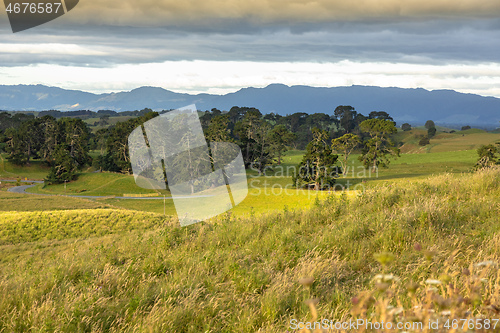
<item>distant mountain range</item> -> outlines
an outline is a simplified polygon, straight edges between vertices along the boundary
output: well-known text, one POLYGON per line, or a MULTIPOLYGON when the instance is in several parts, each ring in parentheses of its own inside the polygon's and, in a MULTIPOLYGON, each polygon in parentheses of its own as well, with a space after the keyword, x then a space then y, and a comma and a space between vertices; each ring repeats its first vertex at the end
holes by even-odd
POLYGON ((494 128, 500 126, 500 99, 456 92, 452 90, 438 90, 430 91, 423 89, 386 88, 370 86, 356 86, 327 88, 304 86, 288 86, 280 84, 273 84, 263 88, 244 88, 236 92, 223 95, 177 93, 157 87, 141 87, 128 92, 97 94, 40 85, 18 85, 12 86, 0 85, 0 110, 14 111, 71 110, 103 110, 130 111, 148 108, 155 110, 167 110, 193 104, 200 110, 209 110, 213 108, 228 110, 233 106, 243 106, 256 107, 264 113, 275 113, 283 115, 299 112, 332 114, 337 105, 351 105, 359 112, 366 115, 373 111, 386 111, 399 123, 408 122, 413 125, 419 125, 430 119, 440 125, 456 126, 467 125, 494 128))

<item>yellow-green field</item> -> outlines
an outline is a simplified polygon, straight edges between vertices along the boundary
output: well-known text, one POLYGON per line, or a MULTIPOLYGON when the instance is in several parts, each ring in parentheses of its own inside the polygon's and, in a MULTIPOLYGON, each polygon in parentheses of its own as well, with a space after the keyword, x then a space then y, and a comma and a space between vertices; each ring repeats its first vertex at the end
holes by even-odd
POLYGON ((500 203, 500 168, 468 174, 446 174, 416 180, 403 186, 382 184, 350 198, 334 195, 315 202, 310 209, 281 211, 263 215, 242 217, 226 214, 205 222, 182 228, 172 219, 158 214, 109 209, 33 212, 0 212, 0 332, 278 332, 294 331, 293 321, 306 323, 325 318, 335 321, 360 320, 419 323, 464 319, 484 324, 487 317, 490 321, 489 332, 500 332, 498 325, 493 330, 493 320, 498 318, 496 307, 500 302, 500 252, 500 203))

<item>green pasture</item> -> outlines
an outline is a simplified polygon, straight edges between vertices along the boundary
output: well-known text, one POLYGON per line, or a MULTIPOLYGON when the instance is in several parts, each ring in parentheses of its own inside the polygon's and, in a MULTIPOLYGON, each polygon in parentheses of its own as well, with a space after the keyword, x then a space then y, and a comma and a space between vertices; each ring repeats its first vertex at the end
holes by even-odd
MULTIPOLYGON (((86 201, 83 205, 82 200, 131 210, 146 211, 170 215, 176 214, 172 199, 167 199, 165 205, 163 200, 142 199, 138 200, 112 198, 115 196, 147 194, 170 197, 168 191, 160 191, 148 190, 137 187, 132 175, 105 173, 80 173, 78 180, 64 184, 45 186, 41 184, 29 189, 29 192, 45 194, 97 196, 105 196, 109 198, 95 199, 81 199, 64 197, 65 205, 60 205, 58 200, 51 197, 29 197, 32 201, 44 202, 44 209, 50 209, 51 204, 58 204, 53 208, 64 207, 71 207, 73 201, 74 209, 89 207, 86 201)), ((363 168, 357 158, 359 155, 353 154, 348 162, 348 173, 339 177, 335 190, 339 193, 341 189, 362 191, 371 186, 386 182, 409 181, 413 179, 421 179, 433 174, 448 173, 458 174, 470 171, 477 159, 477 153, 473 150, 438 153, 414 154, 402 154, 400 158, 392 160, 388 168, 379 168, 377 173, 363 168)), ((269 168, 260 173, 256 170, 248 170, 248 177, 249 194, 245 200, 232 210, 237 215, 261 214, 266 212, 291 209, 310 208, 319 199, 323 199, 328 193, 294 189, 292 182, 292 177, 302 157, 303 151, 290 151, 285 154, 282 165, 269 168)), ((21 205, 14 205, 12 210, 24 210, 21 205)), ((9 207, 6 202, 4 206, 9 207)), ((34 209, 30 207, 25 210, 34 209)))
POLYGON ((33 212, 38 211, 61 210, 86 209, 92 209, 115 208, 111 205, 93 200, 81 198, 72 198, 61 196, 37 196, 12 193, 6 192, 4 188, 0 192, 0 211, 18 211, 20 212, 29 211, 33 212))
POLYGON ((85 119, 83 121, 89 125, 91 130, 95 133, 96 131, 100 129, 109 127, 114 125, 119 122, 123 122, 136 117, 132 116, 114 116, 108 118, 106 125, 102 125, 98 123, 102 120, 101 119, 97 117, 85 119))
MULTIPOLYGON (((359 154, 353 154, 348 161, 347 174, 339 177, 336 188, 338 195, 344 189, 362 191, 370 187, 389 182, 399 182, 404 183, 437 174, 448 173, 459 175, 470 171, 478 158, 475 149, 458 149, 494 142, 500 138, 500 134, 479 133, 473 129, 454 133, 439 133, 429 146, 419 149, 419 153, 403 153, 398 159, 392 159, 388 168, 379 168, 377 172, 372 172, 363 168, 358 159, 359 154)), ((55 185, 37 185, 27 191, 35 193, 62 195, 57 197, 47 196, 29 196, 5 194, 0 198, 0 210, 32 211, 36 210, 93 208, 98 207, 113 207, 171 215, 175 214, 173 200, 167 199, 164 205, 163 200, 141 199, 143 200, 118 199, 112 197, 127 195, 156 195, 170 197, 168 191, 147 190, 136 186, 133 176, 109 172, 95 173, 89 171, 81 173, 76 181, 55 185), (106 196, 100 199, 83 199, 64 197, 64 195, 106 196), (24 198, 33 204, 23 203, 24 198)), ((323 199, 328 193, 293 189, 292 178, 304 152, 292 149, 284 154, 281 165, 266 168, 263 172, 253 169, 247 170, 249 190, 247 198, 232 211, 235 215, 261 214, 269 211, 290 210, 310 207, 318 200, 323 199)), ((30 167, 17 167, 10 164, 3 155, 0 161, 0 177, 6 179, 26 178, 31 179, 43 179, 48 171, 47 167, 37 161, 33 161, 30 167)), ((403 140, 409 144, 425 131, 417 129, 407 132, 399 132, 397 140, 403 140)))
POLYGON ((23 180, 26 178, 32 180, 43 180, 48 173, 50 168, 43 163, 39 161, 32 161, 30 166, 17 166, 12 164, 6 160, 6 154, 0 154, 0 179, 11 179, 15 180, 19 177, 23 180))
POLYGON ((105 172, 100 173, 83 173, 79 175, 77 180, 65 184, 43 185, 38 185, 28 191, 33 193, 52 194, 83 195, 94 196, 121 196, 125 194, 148 194, 169 195, 168 191, 159 191, 144 189, 136 186, 133 175, 105 172))
POLYGON ((422 137, 427 135, 427 130, 418 128, 406 132, 400 131, 395 135, 394 141, 397 143, 403 144, 400 148, 403 153, 435 153, 468 150, 476 150, 482 145, 486 145, 500 141, 500 133, 485 132, 484 130, 477 129, 473 129, 462 131, 457 131, 453 133, 447 133, 438 131, 434 137, 430 139, 430 144, 425 146, 418 145, 418 143, 422 137))

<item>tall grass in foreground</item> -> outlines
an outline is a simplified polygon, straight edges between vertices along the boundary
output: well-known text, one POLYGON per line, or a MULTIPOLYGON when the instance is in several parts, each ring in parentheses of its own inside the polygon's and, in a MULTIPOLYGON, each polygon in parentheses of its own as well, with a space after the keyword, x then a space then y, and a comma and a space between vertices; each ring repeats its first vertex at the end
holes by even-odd
MULTIPOLYGON (((496 264, 500 262, 500 169, 459 176, 443 175, 401 186, 387 185, 374 188, 354 198, 332 196, 308 210, 290 210, 259 217, 236 218, 228 215, 207 222, 180 229, 173 221, 161 221, 148 226, 109 230, 109 234, 97 236, 85 231, 80 238, 73 232, 70 238, 25 238, 26 228, 17 228, 5 233, 1 222, 0 229, 6 237, 0 247, 0 331, 9 332, 258 332, 292 332, 291 321, 304 322, 325 319, 336 321, 365 318, 374 321, 424 321, 434 317, 498 318, 500 279, 496 264)), ((103 211, 86 217, 92 226, 110 223, 119 217, 103 211)), ((162 219, 152 214, 151 219, 162 219)))

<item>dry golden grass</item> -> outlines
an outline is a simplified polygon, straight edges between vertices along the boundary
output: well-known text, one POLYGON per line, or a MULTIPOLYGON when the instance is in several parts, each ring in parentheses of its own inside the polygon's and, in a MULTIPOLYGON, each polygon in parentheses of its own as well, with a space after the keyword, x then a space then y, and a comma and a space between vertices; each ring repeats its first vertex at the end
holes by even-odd
MULTIPOLYGON (((82 231, 84 236, 73 238, 42 238, 19 244, 27 228, 15 229, 16 240, 0 247, 0 332, 283 332, 292 331, 291 321, 367 319, 374 321, 425 321, 438 318, 499 318, 496 308, 500 305, 498 268, 487 263, 499 263, 500 227, 498 219, 500 208, 500 169, 492 169, 464 175, 442 175, 411 183, 381 185, 353 198, 331 196, 307 210, 289 210, 257 217, 235 217, 228 214, 207 222, 181 228, 173 221, 163 221, 159 215, 142 216, 143 221, 120 216, 121 212, 97 211, 86 216, 90 226, 82 231), (116 232, 98 226, 115 224, 128 226, 116 232)), ((85 219, 80 220, 71 231, 85 226, 85 219)))

